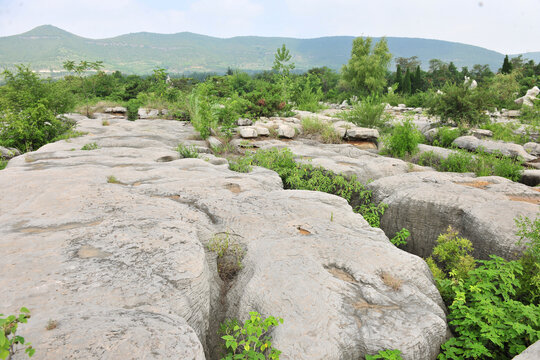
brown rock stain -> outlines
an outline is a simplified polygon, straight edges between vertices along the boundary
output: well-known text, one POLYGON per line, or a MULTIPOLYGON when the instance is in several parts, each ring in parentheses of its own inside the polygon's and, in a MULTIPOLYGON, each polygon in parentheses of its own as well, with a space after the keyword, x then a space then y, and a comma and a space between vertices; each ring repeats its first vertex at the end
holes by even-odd
POLYGON ((84 245, 78 250, 77 255, 78 257, 82 259, 95 258, 105 258, 111 255, 111 253, 102 250, 89 245, 84 245))

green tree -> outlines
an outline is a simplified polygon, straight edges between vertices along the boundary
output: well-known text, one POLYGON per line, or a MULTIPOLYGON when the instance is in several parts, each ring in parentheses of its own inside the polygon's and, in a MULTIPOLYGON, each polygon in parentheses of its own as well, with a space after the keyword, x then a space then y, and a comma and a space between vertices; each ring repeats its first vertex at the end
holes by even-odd
POLYGON ((72 60, 68 60, 63 63, 64 70, 75 73, 80 80, 83 94, 86 105, 86 116, 90 117, 88 100, 90 95, 90 87, 95 87, 95 79, 91 79, 86 76, 84 76, 87 71, 92 70, 99 72, 103 66, 103 62, 101 61, 89 62, 84 60, 80 61, 78 65, 72 60))
POLYGON ((402 74, 401 66, 402 65, 398 64, 396 70, 396 76, 395 83, 397 83, 398 84, 397 91, 400 92, 402 91, 402 81, 403 83, 402 74))
POLYGON ((411 74, 408 68, 407 69, 405 75, 404 75, 402 87, 402 92, 405 94, 410 94, 412 89, 411 82, 411 74))
POLYGON ((422 91, 423 89, 423 85, 422 72, 419 65, 416 68, 415 73, 412 77, 411 80, 411 84, 412 92, 414 93, 418 91, 422 91))
POLYGON ((287 89, 290 83, 290 73, 295 67, 295 63, 291 62, 292 56, 289 51, 283 43, 282 47, 277 49, 275 55, 273 66, 272 68, 278 77, 278 81, 281 87, 283 99, 286 103, 288 99, 287 89))
POLYGON ((506 55, 504 59, 503 64, 501 69, 501 73, 504 74, 509 74, 512 70, 512 65, 509 61, 508 55, 506 55))
POLYGON ((354 40, 350 59, 347 65, 344 65, 342 71, 343 80, 347 83, 352 91, 362 95, 375 94, 381 94, 386 85, 386 80, 385 75, 392 56, 389 52, 387 42, 385 38, 381 39, 372 49, 372 39, 368 37, 366 38, 359 37, 354 40))

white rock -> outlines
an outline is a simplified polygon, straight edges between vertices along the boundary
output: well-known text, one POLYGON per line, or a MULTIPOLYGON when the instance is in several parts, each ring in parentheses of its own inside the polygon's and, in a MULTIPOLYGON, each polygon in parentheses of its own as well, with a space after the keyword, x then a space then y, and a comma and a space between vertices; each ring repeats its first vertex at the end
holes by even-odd
POLYGON ((259 137, 260 136, 269 136, 270 134, 269 129, 266 127, 260 126, 256 126, 254 127, 259 137))
POLYGON ((118 107, 109 107, 104 110, 105 113, 119 113, 124 114, 128 111, 127 110, 126 108, 121 106, 116 106, 118 107))
POLYGON ((252 127, 242 127, 240 128, 239 129, 239 133, 242 138, 256 138, 258 135, 258 133, 256 129, 252 127))
POLYGON ((359 140, 375 140, 379 138, 379 133, 377 129, 364 128, 355 126, 354 126, 349 129, 347 129, 346 133, 346 137, 350 139, 359 140))
POLYGON ((523 146, 517 144, 501 142, 489 140, 482 140, 472 136, 461 136, 454 140, 453 143, 457 147, 471 151, 475 151, 481 147, 486 153, 493 153, 500 152, 503 156, 521 157, 526 161, 530 161, 536 159, 536 157, 531 155, 524 150, 523 146))
POLYGON ((295 128, 289 125, 285 124, 278 126, 278 136, 291 139, 295 137, 296 134, 295 129, 295 128))
POLYGON ((523 147, 528 153, 534 156, 540 156, 540 144, 535 142, 529 142, 525 144, 524 143, 523 147))
POLYGON ((239 118, 237 121, 237 125, 240 126, 249 126, 253 124, 252 120, 245 118, 239 118))
POLYGON ((214 147, 216 148, 222 146, 222 143, 217 137, 211 136, 207 139, 207 142, 210 147, 214 147))
POLYGON ((149 119, 158 118, 159 116, 159 110, 155 109, 139 108, 138 110, 138 114, 140 119, 149 119))

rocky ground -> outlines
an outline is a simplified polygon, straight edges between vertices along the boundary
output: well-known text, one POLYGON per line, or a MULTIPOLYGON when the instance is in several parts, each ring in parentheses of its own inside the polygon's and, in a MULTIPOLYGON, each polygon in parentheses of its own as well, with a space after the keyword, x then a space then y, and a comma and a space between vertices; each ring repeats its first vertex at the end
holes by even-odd
POLYGON ((72 114, 84 136, 46 145, 37 151, 14 157, 0 174, 0 185, 4 191, 0 205, 0 249, 5 257, 0 285, 5 290, 0 302, 1 311, 14 314, 22 305, 30 309, 32 316, 20 333, 35 345, 37 359, 142 359, 218 359, 217 328, 225 318, 246 319, 250 310, 283 318, 285 322, 272 332, 273 345, 282 351, 281 359, 357 359, 384 349, 401 349, 404 359, 435 359, 440 346, 450 335, 445 319, 445 309, 427 265, 419 256, 429 255, 437 236, 450 224, 472 241, 479 257, 495 254, 512 258, 519 253, 513 220, 517 215, 536 216, 540 202, 540 191, 499 177, 477 178, 469 174, 445 174, 379 155, 350 144, 326 145, 303 139, 283 141, 259 136, 260 128, 283 130, 279 138, 296 131, 299 118, 262 120, 260 124, 245 125, 258 133, 249 145, 260 148, 288 146, 300 161, 309 161, 333 171, 357 176, 361 181, 369 181, 376 200, 389 204, 380 229, 371 228, 342 198, 318 192, 285 190, 277 173, 258 167, 246 175, 228 170, 227 160, 213 156, 207 143, 199 139, 189 123, 156 119, 131 122, 121 117, 101 114, 95 120, 72 114), (207 247, 221 237, 240 247, 242 267, 226 279, 218 273, 217 256, 207 247), (387 238, 404 226, 412 232, 405 252, 392 245, 387 238), (175 148, 180 143, 194 146, 202 155, 196 159, 181 159, 175 148), (84 145, 96 143, 97 150, 80 150, 84 145), (58 324, 48 331, 50 320, 58 324))

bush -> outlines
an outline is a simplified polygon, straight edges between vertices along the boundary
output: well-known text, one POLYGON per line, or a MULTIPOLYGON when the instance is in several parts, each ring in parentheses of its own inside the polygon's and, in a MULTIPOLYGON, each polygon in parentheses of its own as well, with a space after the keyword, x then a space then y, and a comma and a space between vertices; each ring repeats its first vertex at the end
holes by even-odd
POLYGON ((457 173, 471 172, 474 170, 472 165, 474 160, 473 155, 465 151, 455 151, 446 158, 447 159, 442 159, 439 167, 437 170, 448 172, 459 172, 457 173))
POLYGON ((489 94, 485 91, 479 88, 471 90, 468 86, 460 84, 459 85, 447 83, 442 90, 443 94, 436 94, 429 102, 429 115, 438 115, 443 123, 447 123, 451 121, 459 125, 466 126, 477 125, 485 122, 489 120, 489 116, 484 111, 493 109, 490 99, 489 94))
POLYGON ((367 360, 402 360, 401 353, 401 351, 397 350, 384 350, 380 351, 375 355, 366 355, 365 358, 367 360))
POLYGON ((131 121, 134 121, 138 119, 138 112, 140 105, 139 101, 136 99, 130 99, 127 104, 127 119, 131 121))
POLYGON ((517 234, 520 238, 518 244, 525 246, 524 256, 519 260, 523 268, 522 285, 518 292, 518 298, 525 302, 538 305, 540 302, 540 217, 532 220, 526 217, 520 217, 514 220, 518 229, 517 234))
POLYGON ((182 158, 198 158, 199 154, 195 146, 191 145, 192 146, 188 146, 181 144, 177 145, 177 150, 179 154, 182 158))
POLYGON ((269 335, 273 327, 277 326, 281 323, 283 323, 283 319, 270 316, 263 320, 258 312, 250 312, 250 317, 243 324, 236 319, 228 320, 220 326, 221 338, 225 341, 224 348, 227 353, 222 360, 243 359, 249 360, 266 359, 279 359, 280 351, 272 347, 272 343, 269 335))
POLYGON ((325 143, 341 143, 342 139, 331 124, 316 117, 308 117, 302 119, 302 128, 303 134, 307 135, 311 135, 317 138, 320 142, 325 143))
POLYGON ((462 129, 456 128, 453 129, 449 127, 444 126, 439 128, 436 135, 434 136, 433 143, 434 146, 439 146, 447 148, 452 146, 453 141, 462 135, 463 131, 462 129))
POLYGON ((371 128, 382 127, 385 122, 383 115, 385 104, 381 102, 377 96, 368 96, 358 103, 354 104, 352 110, 347 112, 343 112, 338 115, 345 120, 353 123, 358 126, 371 128))
POLYGON ((19 316, 11 315, 4 318, 4 314, 0 314, 0 359, 10 359, 15 351, 15 347, 17 344, 26 346, 25 353, 30 357, 34 356, 35 350, 31 344, 25 341, 23 337, 16 334, 19 324, 26 323, 29 317, 30 319, 30 313, 28 309, 24 307, 21 307, 19 316))
POLYGON ((416 128, 410 119, 406 119, 403 123, 394 127, 390 136, 385 139, 385 145, 391 155, 397 157, 401 158, 408 154, 411 155, 417 151, 418 144, 422 142, 423 136, 416 128))

